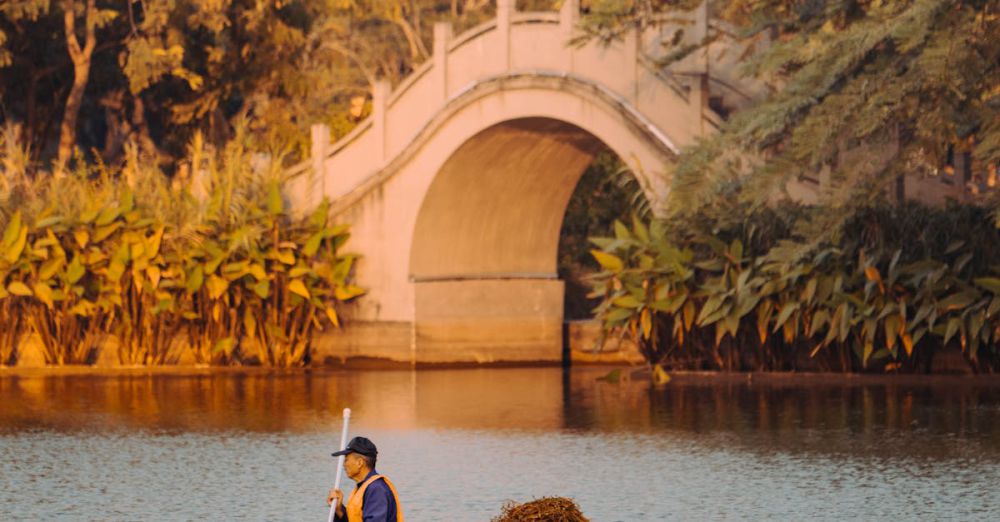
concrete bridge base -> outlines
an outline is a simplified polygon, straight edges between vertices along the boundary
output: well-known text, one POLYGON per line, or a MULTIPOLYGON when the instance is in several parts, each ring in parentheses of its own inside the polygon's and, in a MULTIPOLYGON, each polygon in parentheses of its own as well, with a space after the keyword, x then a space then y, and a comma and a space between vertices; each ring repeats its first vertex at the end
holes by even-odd
POLYGON ((563 362, 563 305, 564 283, 559 280, 471 280, 425 281, 415 283, 416 322, 362 321, 349 321, 343 329, 319 334, 312 358, 319 364, 363 363, 368 360, 394 364, 443 364, 540 363, 557 364, 563 362))
MULTIPOLYGON (((415 366, 469 366, 483 364, 508 365, 555 365, 560 364, 583 365, 643 365, 645 361, 633 342, 619 336, 608 338, 600 347, 601 327, 599 322, 592 320, 560 322, 535 315, 515 317, 510 308, 505 308, 506 320, 500 320, 492 315, 486 321, 475 314, 490 313, 489 307, 481 307, 470 314, 468 310, 463 311, 467 322, 460 323, 444 309, 438 321, 414 328, 414 324, 406 322, 352 322, 343 329, 319 334, 312 352, 312 365, 317 366, 336 366, 380 368, 409 368, 415 366)), ((537 298, 535 306, 547 307, 546 301, 553 298, 553 287, 538 289, 527 292, 537 298)))

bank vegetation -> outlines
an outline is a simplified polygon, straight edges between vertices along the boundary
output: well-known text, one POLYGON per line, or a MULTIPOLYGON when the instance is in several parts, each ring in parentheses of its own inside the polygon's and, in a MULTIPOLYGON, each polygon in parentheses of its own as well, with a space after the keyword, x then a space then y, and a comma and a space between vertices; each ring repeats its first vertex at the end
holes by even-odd
POLYGON ((101 349, 112 364, 133 365, 173 364, 179 361, 216 365, 247 364, 287 367, 306 364, 313 332, 339 325, 338 305, 364 292, 349 281, 355 257, 341 251, 349 236, 347 226, 329 223, 325 203, 302 217, 293 217, 281 195, 282 173, 279 162, 264 162, 248 148, 242 132, 221 149, 208 146, 196 135, 181 166, 192 175, 168 177, 136 145, 128 148, 120 170, 77 161, 75 169, 61 176, 30 168, 29 155, 9 129, 0 140, 0 364, 15 364, 21 350, 31 344, 41 347, 46 364, 92 364, 101 349))

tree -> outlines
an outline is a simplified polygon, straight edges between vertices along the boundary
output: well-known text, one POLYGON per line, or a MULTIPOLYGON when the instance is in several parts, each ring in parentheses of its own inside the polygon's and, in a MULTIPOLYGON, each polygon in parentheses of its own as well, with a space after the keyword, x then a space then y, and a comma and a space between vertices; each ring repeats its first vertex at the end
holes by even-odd
MULTIPOLYGON (((93 57, 97 43, 97 31, 103 28, 116 18, 118 13, 114 10, 98 8, 96 0, 62 0, 56 10, 47 0, 23 0, 10 3, 0 8, 0 13, 6 16, 11 23, 24 22, 31 26, 47 15, 61 17, 65 50, 70 59, 73 74, 69 83, 60 128, 55 172, 61 173, 67 166, 76 144, 77 120, 90 75, 93 57), (76 23, 82 17, 82 28, 76 23)), ((39 70, 33 62, 30 66, 33 72, 29 76, 31 83, 36 83, 40 76, 49 76, 54 70, 50 67, 39 70)), ((13 65, 13 56, 9 49, 0 48, 0 67, 13 65)), ((6 32, 0 25, 0 46, 7 42, 6 32)), ((22 35, 30 40, 38 35, 24 35, 22 30, 22 35)), ((29 97, 35 97, 34 90, 29 90, 29 97)))
MULTIPOLYGON (((829 169, 832 190, 825 192, 821 204, 825 210, 811 214, 802 233, 812 242, 837 231, 852 208, 878 200, 900 176, 947 172, 955 154, 969 153, 974 168, 995 179, 1000 147, 1000 5, 990 0, 718 0, 710 3, 711 13, 739 27, 738 40, 770 40, 770 45, 747 62, 746 73, 770 82, 774 94, 756 106, 734 116, 721 131, 682 154, 674 178, 670 207, 683 214, 714 209, 721 220, 743 202, 751 211, 773 200, 789 180, 829 169)), ((672 10, 693 8, 691 1, 636 2, 629 0, 596 0, 582 26, 588 37, 615 38, 624 28, 655 23, 672 10)), ((703 45, 724 36, 711 33, 703 45)), ((673 58, 696 49, 679 49, 673 58)))
POLYGON ((64 167, 78 148, 88 158, 115 165, 123 161, 126 143, 131 141, 155 152, 164 164, 181 157, 196 131, 218 146, 231 137, 234 120, 245 120, 258 148, 292 160, 308 153, 309 126, 319 121, 330 125, 336 138, 346 133, 364 116, 366 97, 375 78, 385 78, 396 84, 429 56, 434 21, 451 19, 462 29, 490 17, 492 3, 484 0, 449 1, 437 0, 226 0, 210 2, 191 0, 15 0, 0 3, 0 123, 17 123, 35 161, 53 159, 64 167))

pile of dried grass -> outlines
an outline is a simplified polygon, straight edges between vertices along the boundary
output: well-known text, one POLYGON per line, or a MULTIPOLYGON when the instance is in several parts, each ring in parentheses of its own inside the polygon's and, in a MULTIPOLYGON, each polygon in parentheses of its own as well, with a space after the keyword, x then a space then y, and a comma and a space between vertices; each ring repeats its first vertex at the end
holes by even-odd
POLYGON ((492 522, 522 522, 526 521, 539 522, 589 522, 572 499, 561 497, 545 497, 521 504, 510 502, 503 506, 501 515, 492 519, 492 522))

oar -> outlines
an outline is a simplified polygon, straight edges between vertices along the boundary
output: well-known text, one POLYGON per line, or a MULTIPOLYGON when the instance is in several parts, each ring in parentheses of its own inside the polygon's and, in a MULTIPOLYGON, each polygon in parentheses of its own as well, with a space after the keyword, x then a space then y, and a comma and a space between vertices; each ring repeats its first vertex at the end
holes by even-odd
MULTIPOLYGON (((346 448, 347 442, 348 428, 351 412, 350 408, 343 409, 343 425, 341 441, 338 452, 346 448)), ((338 459, 334 489, 340 489, 345 455, 340 455, 338 459)), ((335 517, 335 513, 339 503, 336 499, 331 504, 327 522, 333 522, 335 517)))

